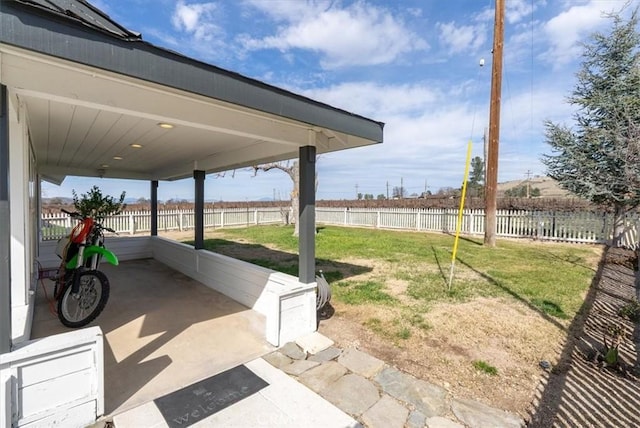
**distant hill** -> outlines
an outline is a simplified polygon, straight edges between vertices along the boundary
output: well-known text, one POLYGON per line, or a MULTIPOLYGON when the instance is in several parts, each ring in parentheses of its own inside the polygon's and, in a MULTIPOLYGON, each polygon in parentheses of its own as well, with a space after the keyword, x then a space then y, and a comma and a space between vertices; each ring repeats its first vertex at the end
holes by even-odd
MULTIPOLYGON (((569 192, 561 188, 557 181, 547 176, 534 176, 529 181, 531 188, 536 188, 540 189, 540 196, 548 198, 557 198, 574 197, 569 192)), ((499 183, 497 187, 498 197, 504 196, 505 191, 524 185, 525 187, 527 184, 527 179, 516 180, 499 183)))
POLYGON ((69 197, 53 197, 49 198, 42 198, 42 204, 45 205, 53 204, 54 205, 72 205, 73 203, 73 199, 69 197))

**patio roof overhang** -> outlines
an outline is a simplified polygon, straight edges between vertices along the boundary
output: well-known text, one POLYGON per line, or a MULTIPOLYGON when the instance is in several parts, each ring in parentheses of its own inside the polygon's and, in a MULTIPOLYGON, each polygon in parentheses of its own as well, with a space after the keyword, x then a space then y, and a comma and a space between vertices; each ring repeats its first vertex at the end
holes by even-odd
POLYGON ((194 170, 217 172, 280 160, 297 158, 301 146, 315 146, 318 154, 383 142, 383 124, 151 45, 135 34, 121 28, 85 3, 57 0, 52 3, 84 7, 96 16, 106 30, 90 24, 76 11, 56 12, 38 5, 52 2, 14 1, 2 1, 0 16, 0 80, 18 100, 28 120, 30 136, 41 177, 59 183, 68 175, 154 180, 174 180, 192 176, 194 170), (159 127, 164 123, 173 125, 172 130, 159 127))

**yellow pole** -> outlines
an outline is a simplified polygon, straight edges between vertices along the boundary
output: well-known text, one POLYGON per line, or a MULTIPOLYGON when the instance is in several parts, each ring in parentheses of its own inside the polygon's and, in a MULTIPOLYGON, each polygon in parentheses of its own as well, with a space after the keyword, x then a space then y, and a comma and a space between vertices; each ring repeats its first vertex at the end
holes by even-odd
POLYGON ((449 280, 448 286, 449 292, 451 289, 455 262, 459 239, 460 234, 462 225, 464 204, 469 171, 472 148, 472 141, 470 140, 468 144, 465 168, 461 196, 460 206, 457 220, 456 231, 452 256, 449 280))

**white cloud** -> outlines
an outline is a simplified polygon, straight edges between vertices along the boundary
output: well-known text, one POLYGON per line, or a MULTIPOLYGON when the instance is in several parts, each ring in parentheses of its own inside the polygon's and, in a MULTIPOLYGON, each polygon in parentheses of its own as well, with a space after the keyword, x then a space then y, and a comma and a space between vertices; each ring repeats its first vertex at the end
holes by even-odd
POLYGON ((546 1, 541 1, 539 0, 534 2, 530 0, 511 0, 505 3, 505 11, 506 19, 509 24, 515 24, 519 22, 528 16, 532 15, 535 10, 546 5, 546 1))
POLYGON ((487 7, 480 12, 475 15, 474 20, 474 21, 479 22, 490 22, 493 24, 495 17, 495 8, 487 7))
MULTIPOLYGON (((468 139, 473 138, 473 156, 483 156, 482 132, 488 121, 488 100, 472 103, 465 94, 475 89, 472 82, 455 83, 437 82, 406 84, 380 84, 369 82, 349 82, 323 89, 297 91, 311 97, 381 121, 385 122, 384 144, 325 155, 318 165, 320 172, 320 198, 331 189, 344 189, 345 180, 359 181, 362 192, 378 194, 384 192, 384 182, 390 180, 397 186, 400 177, 404 177, 406 187, 422 187, 425 179, 435 189, 461 182, 468 139)), ((543 119, 562 120, 571 115, 571 107, 565 102, 566 88, 559 82, 536 80, 536 87, 525 86, 512 93, 508 86, 503 87, 499 177, 501 181, 522 178, 528 169, 537 174, 545 173, 539 157, 544 150, 543 119)), ((348 188, 345 197, 350 197, 352 190, 348 188)))
POLYGON ((252 8, 260 11, 268 15, 274 20, 284 22, 290 22, 298 20, 307 20, 322 13, 330 8, 333 2, 330 0, 313 0, 309 1, 299 0, 294 1, 288 0, 244 0, 243 4, 252 8))
POLYGON ((619 1, 604 2, 593 0, 587 3, 570 7, 551 19, 543 25, 543 34, 547 37, 550 47, 542 58, 547 62, 557 67, 567 64, 578 58, 582 50, 580 42, 584 41, 593 32, 611 23, 603 17, 603 12, 617 10, 623 3, 619 1))
POLYGON ((442 96, 434 86, 428 86, 424 84, 406 84, 388 85, 370 82, 348 82, 326 88, 298 91, 309 97, 363 116, 374 117, 385 122, 388 117, 400 114, 410 116, 415 116, 429 106, 433 106, 442 96))
POLYGON ((364 2, 357 2, 346 7, 337 4, 324 2, 274 2, 254 1, 249 3, 283 23, 273 35, 260 38, 255 38, 245 35, 239 39, 247 50, 270 49, 278 49, 284 53, 292 49, 304 49, 321 54, 320 63, 323 68, 330 69, 356 65, 375 65, 389 63, 412 51, 426 49, 429 45, 421 38, 407 29, 402 19, 392 15, 389 11, 364 2))
POLYGON ((441 41, 449 50, 453 54, 465 51, 476 52, 485 43, 487 35, 487 29, 484 24, 466 25, 457 26, 455 22, 438 23, 437 27, 440 32, 439 37, 441 41))
MULTIPOLYGON (((318 165, 320 172, 320 198, 329 189, 344 189, 345 180, 353 180, 353 184, 361 177, 370 177, 360 182, 362 192, 375 194, 384 193, 385 180, 391 181, 394 187, 402 176, 405 180, 405 187, 412 188, 411 193, 423 188, 425 178, 434 189, 462 181, 467 142, 473 131, 476 135, 475 154, 482 156, 482 147, 479 139, 482 132, 481 124, 486 121, 484 106, 477 107, 467 101, 464 96, 452 96, 460 91, 458 84, 448 85, 444 82, 426 82, 410 84, 380 84, 368 82, 350 82, 323 89, 308 90, 303 92, 307 96, 386 122, 383 144, 323 156, 318 165)), ((348 188, 346 198, 353 192, 348 188)))
POLYGON ((172 23, 175 29, 188 33, 198 42, 209 42, 219 37, 224 33, 221 27, 215 24, 215 14, 219 7, 214 3, 199 3, 188 4, 182 0, 177 2, 175 9, 172 16, 172 23))
MULTIPOLYGON (((380 187, 367 189, 367 193, 384 193, 384 183, 388 180, 395 186, 399 185, 400 177, 404 178, 405 187, 412 189, 411 193, 422 187, 426 179, 433 189, 462 182, 466 150, 474 114, 473 109, 463 105, 452 105, 426 110, 419 117, 410 117, 403 115, 388 117, 383 144, 346 151, 324 156, 318 165, 320 172, 320 190, 344 188, 344 177, 351 177, 354 181, 366 176, 370 178, 366 181, 360 180, 360 185, 370 185, 377 180, 380 187)), ((482 145, 476 140, 474 147, 475 155, 481 155, 482 145)))

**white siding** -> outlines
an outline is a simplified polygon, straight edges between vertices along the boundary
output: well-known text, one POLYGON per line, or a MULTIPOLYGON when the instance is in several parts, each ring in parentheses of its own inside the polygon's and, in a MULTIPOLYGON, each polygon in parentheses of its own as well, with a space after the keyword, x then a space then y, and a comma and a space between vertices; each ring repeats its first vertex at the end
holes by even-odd
MULTIPOLYGON (((152 258, 151 243, 151 238, 148 236, 137 236, 133 237, 110 237, 106 238, 105 243, 106 248, 113 252, 117 256, 119 261, 134 260, 148 258, 152 258)), ((43 269, 57 268, 60 264, 60 259, 54 252, 58 241, 40 241, 38 262, 43 269)))
POLYGON ((104 394, 103 385, 104 371, 103 348, 103 336, 99 327, 92 327, 22 343, 10 353, 0 355, 0 380, 6 387, 0 403, 0 426, 28 427, 32 428, 39 427, 62 426, 71 428, 84 427, 96 421, 104 412, 104 394))
POLYGON ((264 315, 266 319, 266 338, 271 344, 278 346, 293 339, 316 330, 315 290, 316 284, 303 284, 295 277, 205 250, 196 250, 190 246, 160 237, 152 237, 153 258, 191 277, 264 315))

